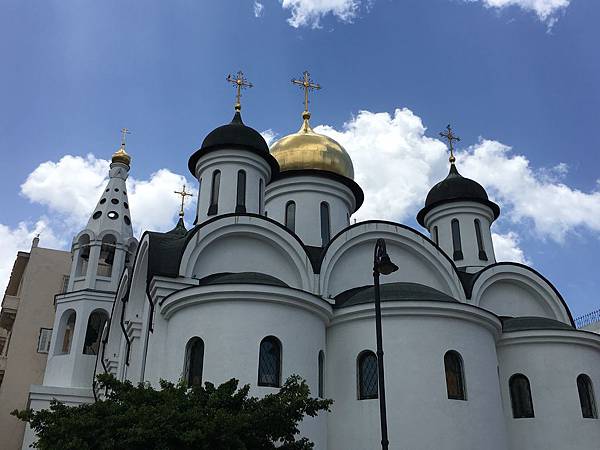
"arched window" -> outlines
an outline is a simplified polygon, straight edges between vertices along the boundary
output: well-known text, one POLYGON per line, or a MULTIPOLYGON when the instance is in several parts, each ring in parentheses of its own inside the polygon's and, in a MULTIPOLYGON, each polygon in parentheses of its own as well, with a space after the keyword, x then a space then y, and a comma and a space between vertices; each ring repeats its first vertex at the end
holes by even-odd
POLYGON ((57 343, 55 354, 66 354, 70 353, 75 326, 76 320, 76 314, 74 310, 69 310, 64 313, 60 323, 59 330, 57 334, 58 339, 61 339, 57 343))
POLYGON ((522 374, 514 374, 509 380, 509 387, 512 409, 514 418, 534 418, 534 412, 530 386, 528 378, 522 374))
POLYGON ((456 219, 452 219, 451 224, 452 235, 453 247, 453 259, 456 261, 463 259, 462 247, 461 243, 460 228, 459 221, 456 219))
POLYGON ((577 378, 577 385, 581 409, 583 418, 591 418, 596 419, 598 418, 595 400, 594 395, 592 382, 589 376, 585 374, 580 374, 577 378))
POLYGON ((358 369, 358 396, 359 400, 368 399, 374 399, 378 397, 378 367, 376 354, 371 351, 364 351, 359 354, 357 361, 358 369))
POLYGON ((239 170, 237 176, 237 189, 236 204, 236 208, 235 213, 246 213, 246 172, 243 170, 239 170))
POLYGON ((331 234, 330 227, 330 208, 328 202, 321 202, 320 207, 321 234, 322 242, 322 246, 325 247, 329 243, 331 234))
POLYGON ((264 183, 262 178, 260 178, 259 181, 259 214, 261 215, 264 213, 266 215, 264 212, 264 183))
POLYGON ((220 170, 215 170, 212 175, 212 181, 211 192, 210 203, 207 215, 216 215, 218 211, 218 204, 220 184, 220 178, 221 174, 220 170))
POLYGON ((444 355, 445 374, 448 398, 451 399, 462 400, 466 400, 466 394, 463 363, 462 358, 458 352, 451 350, 444 355))
POLYGON ((79 247, 78 254, 78 259, 77 263, 75 276, 85 276, 87 272, 88 265, 90 252, 90 240, 89 236, 84 234, 79 238, 78 243, 79 247))
POLYGON ((258 379, 258 386, 281 387, 281 344, 279 340, 271 335, 263 339, 260 344, 259 356, 258 379))
POLYGON ((432 236, 434 241, 436 245, 439 245, 439 233, 438 226, 434 226, 432 236))
POLYGON ((296 205, 294 201, 288 201, 286 205, 285 214, 285 226, 292 231, 295 232, 295 221, 296 209, 296 205))
POLYGON ((478 248, 479 259, 483 261, 487 261, 488 260, 483 243, 481 228, 480 220, 475 218, 474 223, 475 229, 478 248))
POLYGON ((204 348, 203 340, 198 337, 194 337, 188 341, 186 348, 184 369, 185 377, 188 386, 200 386, 202 383, 204 348))
POLYGON ((98 264, 97 273, 98 276, 109 277, 112 275, 112 270, 115 254, 116 244, 116 240, 114 236, 110 235, 103 236, 102 242, 98 264))
POLYGON ((324 398, 324 372, 325 356, 323 351, 321 350, 318 355, 318 397, 320 398, 324 398))
POLYGON ((99 349, 103 331, 108 318, 108 316, 106 312, 102 310, 96 310, 89 315, 83 350, 83 354, 90 355, 97 355, 99 349))

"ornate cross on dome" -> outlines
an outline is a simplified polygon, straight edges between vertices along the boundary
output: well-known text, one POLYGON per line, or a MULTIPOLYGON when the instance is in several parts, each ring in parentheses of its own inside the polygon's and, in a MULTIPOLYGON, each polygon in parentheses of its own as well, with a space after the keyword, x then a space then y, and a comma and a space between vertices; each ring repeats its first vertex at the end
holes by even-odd
POLYGON ((310 77, 309 71, 304 71, 302 80, 291 79, 292 83, 300 86, 304 91, 304 111, 303 116, 306 121, 310 116, 308 109, 309 100, 308 95, 309 91, 314 90, 320 90, 321 86, 317 83, 313 82, 310 77))
POLYGON ((121 146, 124 148, 126 144, 126 136, 127 134, 131 134, 130 130, 126 128, 122 128, 121 131, 121 146))
POLYGON ((238 71, 235 78, 230 74, 227 77, 227 81, 235 85, 236 87, 236 99, 235 110, 240 112, 241 108, 241 90, 247 88, 253 87, 253 84, 248 81, 244 76, 243 71, 238 71))
POLYGON ((194 196, 193 195, 193 194, 189 192, 186 192, 185 188, 186 188, 185 184, 184 184, 181 191, 175 191, 173 192, 181 196, 181 207, 180 209, 179 216, 183 218, 184 216, 184 206, 185 198, 189 196, 190 197, 194 196))
POLYGON ((447 139, 449 144, 450 156, 449 160, 451 164, 454 164, 456 159, 454 155, 454 151, 453 142, 456 141, 460 141, 460 137, 456 136, 453 132, 450 125, 446 126, 447 131, 445 132, 441 132, 439 133, 441 137, 443 137, 447 139))

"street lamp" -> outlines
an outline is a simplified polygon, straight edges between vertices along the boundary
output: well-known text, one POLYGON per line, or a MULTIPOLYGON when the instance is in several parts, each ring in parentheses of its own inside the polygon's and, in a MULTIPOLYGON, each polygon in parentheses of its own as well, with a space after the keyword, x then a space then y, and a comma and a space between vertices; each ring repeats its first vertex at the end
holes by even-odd
POLYGON ((387 253, 384 239, 377 239, 374 251, 374 258, 373 273, 375 293, 376 330, 377 348, 378 378, 378 386, 380 413, 381 431, 381 442, 382 450, 388 450, 389 443, 388 439, 385 388, 384 374, 382 324, 381 313, 380 284, 379 279, 381 274, 388 275, 398 270, 398 267, 390 259, 387 253))

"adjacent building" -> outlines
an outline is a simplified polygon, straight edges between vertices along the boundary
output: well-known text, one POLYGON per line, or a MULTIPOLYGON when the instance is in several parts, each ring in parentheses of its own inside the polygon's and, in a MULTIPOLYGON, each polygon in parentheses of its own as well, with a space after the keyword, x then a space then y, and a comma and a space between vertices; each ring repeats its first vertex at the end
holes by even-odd
POLYGON ((69 252, 38 247, 39 238, 35 238, 30 252, 18 252, 3 299, 0 314, 0 441, 2 450, 17 450, 21 448, 25 426, 23 422, 10 415, 11 410, 25 408, 28 403, 28 392, 31 384, 39 384, 43 379, 47 358, 51 343, 51 336, 55 313, 54 296, 65 290, 72 257, 69 252))

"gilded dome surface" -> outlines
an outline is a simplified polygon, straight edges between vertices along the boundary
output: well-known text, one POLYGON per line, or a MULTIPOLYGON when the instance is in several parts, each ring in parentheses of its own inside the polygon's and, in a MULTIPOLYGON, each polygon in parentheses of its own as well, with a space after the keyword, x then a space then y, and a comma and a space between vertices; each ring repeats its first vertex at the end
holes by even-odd
POLYGON ((125 150, 124 146, 123 145, 113 154, 112 158, 112 162, 115 163, 122 163, 128 166, 130 165, 131 161, 131 157, 125 150))
POLYGON ((333 139, 327 136, 314 132, 308 123, 309 114, 305 113, 304 122, 300 130, 296 133, 284 137, 272 145, 271 152, 279 164, 281 171, 311 169, 327 171, 352 179, 354 178, 354 171, 351 158, 343 147, 333 139))

